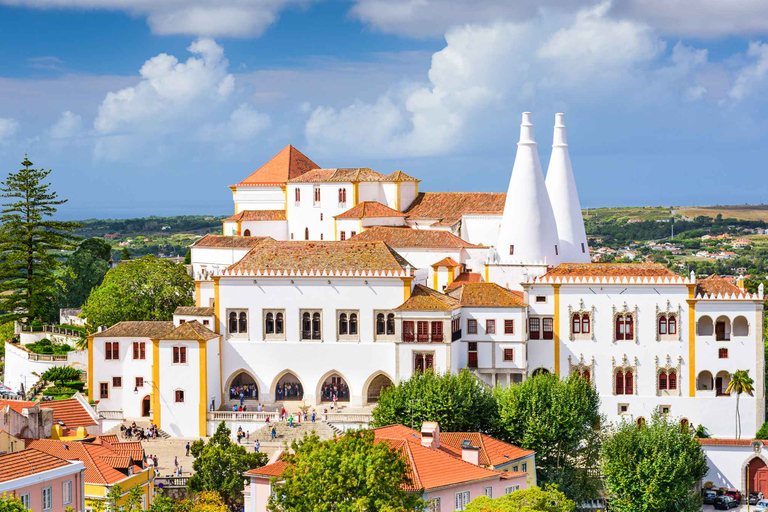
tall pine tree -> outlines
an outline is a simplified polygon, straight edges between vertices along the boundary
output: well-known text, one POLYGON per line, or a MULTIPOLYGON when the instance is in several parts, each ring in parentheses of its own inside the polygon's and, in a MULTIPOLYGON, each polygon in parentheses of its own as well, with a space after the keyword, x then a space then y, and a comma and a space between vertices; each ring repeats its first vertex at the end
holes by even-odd
POLYGON ((26 157, 22 163, 24 167, 16 173, 10 173, 0 186, 2 197, 9 199, 3 205, 0 230, 0 323, 22 319, 29 321, 36 319, 48 320, 54 313, 55 298, 57 293, 56 271, 60 264, 61 250, 72 249, 72 242, 77 238, 71 233, 78 223, 51 220, 60 205, 67 201, 59 199, 46 180, 51 171, 32 168, 32 163, 26 157))

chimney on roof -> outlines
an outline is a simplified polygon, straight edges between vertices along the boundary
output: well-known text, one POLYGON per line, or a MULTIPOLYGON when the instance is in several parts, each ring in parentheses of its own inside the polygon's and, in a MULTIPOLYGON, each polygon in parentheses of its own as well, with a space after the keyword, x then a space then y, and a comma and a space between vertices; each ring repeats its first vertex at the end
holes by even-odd
POLYGON ((421 445, 428 448, 438 449, 440 446, 440 430, 438 422, 423 422, 421 429, 421 445))
POLYGON ((471 444, 471 441, 467 439, 462 442, 461 448, 462 460, 478 466, 480 465, 479 458, 480 448, 471 444))

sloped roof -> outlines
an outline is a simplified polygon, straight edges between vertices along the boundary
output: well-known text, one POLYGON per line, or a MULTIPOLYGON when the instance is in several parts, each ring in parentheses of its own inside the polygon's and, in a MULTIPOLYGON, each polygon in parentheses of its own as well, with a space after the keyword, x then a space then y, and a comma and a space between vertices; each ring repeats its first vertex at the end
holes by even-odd
POLYGON ((366 218, 393 217, 406 217, 403 213, 393 209, 381 203, 374 201, 363 201, 356 206, 334 217, 338 219, 351 218, 355 219, 366 218))
POLYGON ((421 181, 401 171, 394 171, 387 176, 393 181, 406 182, 419 182, 421 181))
POLYGON ((65 427, 71 429, 75 429, 79 427, 86 427, 96 425, 97 423, 84 407, 82 403, 76 398, 71 398, 64 400, 53 400, 40 403, 41 408, 48 408, 53 409, 53 418, 54 422, 63 422, 65 427))
POLYGON ((402 311, 449 311, 461 307, 460 301, 453 297, 443 294, 425 286, 419 284, 415 285, 410 298, 395 309, 402 311))
POLYGON ((369 168, 328 168, 326 169, 314 169, 290 180, 291 183, 343 182, 387 182, 420 181, 399 171, 394 172, 389 175, 385 175, 369 168))
POLYGON ((445 267, 454 268, 458 266, 460 266, 461 265, 452 258, 448 256, 431 265, 433 267, 441 267, 441 266, 445 267))
POLYGON ((174 326, 172 321, 122 321, 103 331, 93 334, 94 338, 105 337, 135 337, 158 338, 172 330, 174 326))
POLYGON ((192 247, 201 248, 225 248, 229 249, 233 248, 248 249, 252 248, 267 240, 273 240, 269 237, 254 237, 234 236, 216 235, 208 234, 193 244, 192 247))
POLYGON ((468 283, 477 283, 484 282, 484 281, 480 273, 466 272, 461 272, 454 280, 454 281, 447 286, 447 290, 449 291, 462 285, 468 283))
POLYGON ((257 468, 249 470, 244 474, 248 475, 270 477, 279 477, 288 466, 288 463, 281 459, 270 464, 257 468))
POLYGON ((196 320, 182 323, 171 331, 161 336, 161 340, 181 340, 206 341, 220 336, 206 327, 196 320))
POLYGON ((678 277, 677 274, 660 264, 654 263, 562 263, 548 271, 543 277, 678 277))
POLYGON ((743 296, 746 293, 734 283, 731 279, 718 276, 714 274, 706 278, 697 281, 696 295, 722 296, 729 295, 743 296))
POLYGON ((9 400, 0 400, 0 410, 1 410, 8 406, 14 411, 20 414, 22 413, 23 409, 33 407, 38 404, 37 402, 31 401, 9 400))
POLYGON ((227 221, 286 221, 286 214, 285 210, 245 210, 223 220, 227 221))
POLYGON ((464 283, 459 286, 451 290, 448 295, 455 298, 460 301, 461 305, 465 307, 488 307, 511 308, 520 308, 526 306, 520 295, 495 283, 464 283))
POLYGON ((480 246, 467 242, 450 232, 441 230, 435 230, 415 229, 408 227, 374 226, 356 235, 351 240, 358 241, 380 240, 395 248, 438 248, 449 249, 472 248, 480 248, 480 246))
POLYGON ((235 185, 235 187, 270 186, 277 186, 286 184, 289 180, 297 177, 309 171, 320 167, 293 146, 289 144, 249 176, 235 185))
POLYGON ((443 447, 454 452, 456 456, 461 457, 461 445, 465 439, 469 439, 473 446, 478 446, 480 449, 480 464, 495 466, 533 455, 535 452, 532 450, 526 450, 512 444, 501 441, 481 433, 475 432, 440 432, 440 438, 441 448, 443 447))
POLYGON ((195 316, 214 316, 214 307, 188 307, 180 306, 175 310, 174 315, 195 316))
POLYGON ((230 273, 254 271, 343 272, 390 271, 400 273, 409 265, 407 261, 384 243, 376 241, 279 241, 272 241, 254 248, 239 261, 227 268, 230 273))
POLYGON ((435 220, 437 225, 451 226, 460 220, 462 215, 469 214, 503 215, 506 193, 457 193, 439 192, 437 193, 419 193, 416 198, 405 213, 410 220, 435 220))
POLYGON ((21 451, 0 455, 0 482, 4 482, 67 466, 71 464, 69 461, 39 450, 27 448, 21 451))

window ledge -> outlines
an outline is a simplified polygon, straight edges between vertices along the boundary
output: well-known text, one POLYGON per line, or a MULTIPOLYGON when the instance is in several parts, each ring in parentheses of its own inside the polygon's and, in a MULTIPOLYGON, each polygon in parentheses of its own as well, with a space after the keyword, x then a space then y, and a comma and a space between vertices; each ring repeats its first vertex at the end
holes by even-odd
POLYGON ((360 339, 359 335, 337 335, 337 341, 344 342, 358 342, 361 340, 360 339))
POLYGON ((285 335, 283 334, 267 334, 265 335, 264 336, 264 341, 285 341, 286 339, 285 335))

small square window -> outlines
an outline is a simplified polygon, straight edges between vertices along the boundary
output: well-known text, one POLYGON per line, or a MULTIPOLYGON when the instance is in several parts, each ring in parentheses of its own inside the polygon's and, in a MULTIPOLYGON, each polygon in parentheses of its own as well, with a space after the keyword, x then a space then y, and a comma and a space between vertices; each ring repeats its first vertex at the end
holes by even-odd
POLYGON ((493 319, 487 319, 486 322, 486 333, 489 334, 495 334, 496 332, 495 324, 495 320, 493 319))
POLYGON ((178 403, 183 403, 185 398, 183 390, 176 390, 175 393, 175 402, 178 403))
POLYGON ((204 319, 203 321, 203 325, 206 326, 208 326, 210 322, 208 321, 210 320, 204 319))
POLYGON ((619 405, 618 403, 618 412, 620 415, 629 413, 629 404, 624 403, 620 403, 619 405))
POLYGON ((101 382, 99 385, 100 395, 100 399, 108 399, 109 397, 109 383, 107 382, 101 382))
POLYGON ((718 351, 718 357, 721 359, 727 359, 728 357, 728 348, 719 348, 718 351))
POLYGON ((535 299, 536 303, 546 303, 547 301, 547 297, 543 295, 537 295, 535 299))
POLYGON ((508 319, 504 321, 504 334, 514 334, 514 320, 510 319, 508 319))
POLYGON ((136 377, 135 380, 135 387, 137 388, 139 388, 143 387, 144 383, 144 381, 143 377, 136 377))
POLYGON ((477 334, 477 320, 475 319, 468 319, 467 324, 467 330, 468 334, 477 334))
POLYGON ((660 412, 665 415, 666 415, 670 414, 671 408, 671 406, 669 405, 660 405, 659 408, 660 412))
POLYGON ((514 349, 509 349, 509 348, 503 350, 503 360, 507 362, 515 361, 514 360, 514 349))
POLYGON ((122 377, 113 377, 112 380, 112 387, 115 388, 121 388, 122 386, 122 377))

